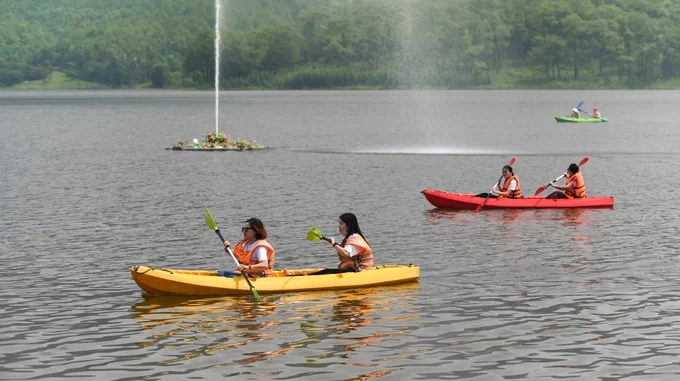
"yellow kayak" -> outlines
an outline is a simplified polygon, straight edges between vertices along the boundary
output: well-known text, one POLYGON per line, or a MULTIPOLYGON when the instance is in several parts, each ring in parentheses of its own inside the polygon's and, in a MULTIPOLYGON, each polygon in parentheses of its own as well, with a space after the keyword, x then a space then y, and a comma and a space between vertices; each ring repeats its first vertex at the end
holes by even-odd
MULTIPOLYGON (((249 278, 258 293, 275 293, 359 288, 404 283, 416 281, 419 277, 419 265, 381 265, 372 270, 334 274, 313 275, 323 268, 288 270, 286 275, 283 271, 274 271, 271 276, 259 278, 249 278)), ((155 268, 142 265, 135 265, 130 268, 132 278, 145 293, 151 295, 173 294, 180 295, 249 295, 251 292, 248 284, 242 276, 230 277, 219 275, 217 271, 201 270, 188 270, 155 268)))

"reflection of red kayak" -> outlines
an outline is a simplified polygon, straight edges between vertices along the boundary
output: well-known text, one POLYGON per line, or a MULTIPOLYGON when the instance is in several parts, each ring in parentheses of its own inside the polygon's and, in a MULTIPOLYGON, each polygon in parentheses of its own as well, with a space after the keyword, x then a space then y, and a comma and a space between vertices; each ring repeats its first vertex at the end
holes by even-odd
MULTIPOLYGON (((536 208, 586 208, 613 207, 614 203, 614 198, 610 196, 588 196, 584 198, 570 199, 549 199, 539 196, 527 196, 518 199, 502 198, 489 198, 484 206, 484 209, 520 209, 525 208, 529 209, 536 208)), ((431 189, 427 189, 422 191, 428 201, 433 205, 439 208, 458 209, 475 209, 480 205, 484 203, 485 198, 481 197, 476 197, 472 194, 454 193, 445 192, 431 189)))

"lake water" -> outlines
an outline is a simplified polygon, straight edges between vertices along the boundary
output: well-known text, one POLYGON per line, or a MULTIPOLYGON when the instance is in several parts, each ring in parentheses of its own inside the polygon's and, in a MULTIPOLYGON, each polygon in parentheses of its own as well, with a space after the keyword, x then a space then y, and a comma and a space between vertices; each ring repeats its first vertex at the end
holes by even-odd
POLYGON ((2 379, 194 380, 233 377, 244 380, 319 378, 338 380, 472 379, 675 380, 680 372, 680 298, 679 233, 680 91, 405 91, 222 92, 219 131, 272 147, 260 152, 182 152, 163 149, 181 140, 198 138, 215 129, 214 93, 185 91, 0 91, 0 210, 0 299, 0 374, 2 379), (245 297, 196 298, 144 297, 129 275, 129 267, 136 264, 185 269, 231 269, 231 263, 202 219, 207 206, 227 239, 240 239, 240 222, 254 215, 263 219, 277 252, 277 268, 334 267, 338 260, 327 244, 304 240, 312 224, 337 238, 337 216, 348 211, 355 212, 380 264, 416 263, 422 267, 419 283, 363 290, 275 295, 258 304, 245 297), (525 195, 560 175, 570 163, 589 157, 582 169, 589 194, 615 196, 615 208, 594 210, 448 211, 433 208, 419 192, 427 188, 470 193, 484 192, 492 186, 511 156, 525 195), (565 115, 582 99, 587 111, 597 104, 608 124, 557 124, 552 116, 565 115))

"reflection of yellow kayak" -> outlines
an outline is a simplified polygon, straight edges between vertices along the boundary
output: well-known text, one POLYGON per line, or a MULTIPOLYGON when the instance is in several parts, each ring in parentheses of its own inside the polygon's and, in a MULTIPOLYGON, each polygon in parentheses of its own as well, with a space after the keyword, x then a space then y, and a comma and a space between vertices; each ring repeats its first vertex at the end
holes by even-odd
MULTIPOLYGON (((249 278, 258 293, 271 293, 342 289, 367 287, 410 282, 416 281, 419 276, 419 266, 413 265, 381 265, 372 270, 334 274, 314 275, 312 274, 323 269, 312 269, 290 270, 288 276, 282 271, 275 271, 270 277, 256 278, 249 278)), ((151 295, 169 294, 188 295, 250 295, 251 291, 246 281, 240 276, 232 278, 218 275, 217 271, 165 269, 138 265, 130 268, 132 277, 141 289, 151 295)))

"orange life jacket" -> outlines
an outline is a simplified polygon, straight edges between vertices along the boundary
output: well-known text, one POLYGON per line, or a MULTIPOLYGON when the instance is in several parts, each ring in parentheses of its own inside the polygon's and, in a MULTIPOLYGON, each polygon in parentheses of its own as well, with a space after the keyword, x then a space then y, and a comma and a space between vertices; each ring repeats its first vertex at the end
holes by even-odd
POLYGON ((570 177, 567 181, 567 185, 575 181, 576 183, 576 187, 565 190, 565 195, 569 198, 582 198, 586 196, 586 191, 584 182, 582 174, 579 172, 570 177))
POLYGON ((246 240, 241 240, 236 246, 233 251, 234 254, 239 262, 240 263, 246 266, 256 264, 256 263, 251 262, 251 257, 257 247, 264 247, 267 251, 268 265, 268 269, 264 273, 270 273, 274 265, 275 251, 271 245, 265 240, 259 240, 255 241, 248 252, 245 252, 244 247, 246 240))
POLYGON ((355 247, 359 253, 354 257, 345 257, 339 256, 341 262, 338 268, 354 267, 357 263, 360 269, 370 269, 374 267, 373 257, 371 248, 361 235, 355 233, 348 237, 342 246, 351 245, 355 247))
POLYGON ((509 196, 507 196, 499 195, 499 198, 505 197, 514 198, 521 198, 520 183, 518 177, 514 175, 512 175, 512 176, 506 179, 503 186, 502 185, 501 191, 503 192, 507 191, 510 184, 513 179, 516 181, 516 186, 515 190, 511 191, 510 192, 509 196))

